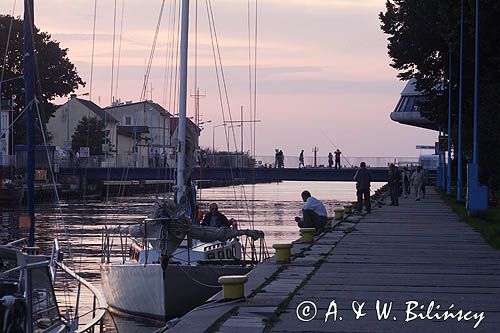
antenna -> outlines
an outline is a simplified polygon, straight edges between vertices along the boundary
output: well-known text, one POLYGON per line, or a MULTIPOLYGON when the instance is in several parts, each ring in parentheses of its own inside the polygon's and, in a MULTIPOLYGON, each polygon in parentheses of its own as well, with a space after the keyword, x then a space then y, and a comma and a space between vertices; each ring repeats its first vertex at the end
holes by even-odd
POLYGON ((200 98, 205 97, 206 97, 206 93, 202 95, 199 91, 199 87, 196 88, 196 93, 189 96, 194 97, 195 101, 195 110, 194 121, 197 127, 198 126, 199 128, 200 122, 200 117, 201 119, 200 110, 200 98))

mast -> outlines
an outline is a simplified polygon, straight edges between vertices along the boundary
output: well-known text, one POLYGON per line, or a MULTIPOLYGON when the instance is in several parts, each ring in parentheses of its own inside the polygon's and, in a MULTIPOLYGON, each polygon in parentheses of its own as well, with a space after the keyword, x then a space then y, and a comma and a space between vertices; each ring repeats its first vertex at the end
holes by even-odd
POLYGON ((180 59, 180 63, 179 67, 180 75, 179 104, 178 138, 178 150, 177 173, 177 186, 176 195, 177 203, 180 203, 185 191, 185 180, 184 176, 186 153, 186 114, 187 92, 187 67, 188 45, 189 10, 189 0, 182 0, 182 19, 181 36, 180 59))
POLYGON ((34 200, 34 178, 35 170, 34 161, 35 130, 34 126, 35 120, 34 114, 35 102, 35 65, 33 40, 34 22, 33 0, 24 0, 23 40, 24 68, 25 112, 25 118, 27 137, 26 182, 27 180, 27 201, 30 224, 28 246, 33 247, 35 240, 35 223, 34 200))

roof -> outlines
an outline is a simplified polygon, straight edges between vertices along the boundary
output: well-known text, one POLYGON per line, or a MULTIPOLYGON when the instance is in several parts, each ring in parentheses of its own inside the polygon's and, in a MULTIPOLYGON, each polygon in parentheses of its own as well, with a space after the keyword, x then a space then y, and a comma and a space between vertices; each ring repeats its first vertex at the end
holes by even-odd
POLYGON ((159 113, 169 117, 174 117, 168 111, 159 104, 149 100, 146 101, 136 102, 130 103, 126 103, 113 106, 106 107, 105 110, 108 109, 117 109, 125 107, 135 106, 136 105, 145 104, 153 106, 159 113))
POLYGON ((118 123, 118 122, 114 117, 94 103, 92 101, 78 98, 73 98, 75 99, 93 112, 102 120, 104 120, 118 123))
POLYGON ((117 133, 121 135, 127 136, 129 137, 140 136, 140 134, 149 133, 149 128, 146 126, 118 126, 117 129, 117 133))
MULTIPOLYGON (((193 121, 188 118, 186 118, 186 127, 188 127, 192 130, 198 135, 200 135, 201 130, 193 121)), ((177 129, 179 121, 179 117, 175 117, 170 120, 171 127, 170 128, 171 134, 172 136, 177 129)))

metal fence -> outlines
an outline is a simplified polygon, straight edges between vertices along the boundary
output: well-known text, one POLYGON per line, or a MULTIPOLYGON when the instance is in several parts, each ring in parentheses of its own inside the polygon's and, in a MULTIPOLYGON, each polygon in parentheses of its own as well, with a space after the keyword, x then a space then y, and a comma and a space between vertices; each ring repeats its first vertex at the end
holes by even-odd
MULTIPOLYGON (((151 168, 173 167, 172 162, 173 159, 168 160, 163 156, 140 156, 133 154, 115 154, 113 155, 94 155, 84 158, 55 157, 54 163, 61 167, 81 167, 104 168, 112 167, 151 168)), ((274 168, 276 165, 275 156, 256 156, 255 158, 242 154, 205 154, 197 158, 197 164, 206 167, 239 168, 242 167, 269 167, 274 168)), ((398 156, 376 157, 361 157, 341 156, 341 167, 346 168, 357 166, 362 162, 371 167, 387 167, 389 163, 394 163, 398 165, 414 165, 418 164, 418 157, 402 157, 398 156)), ((299 165, 299 156, 284 156, 284 168, 297 168, 299 165)), ((15 156, 3 155, 4 166, 10 165, 18 168, 22 168, 16 161, 15 156)), ((328 167, 328 157, 317 157, 316 164, 317 167, 328 167)), ((305 167, 315 167, 314 156, 305 156, 304 161, 305 167)))

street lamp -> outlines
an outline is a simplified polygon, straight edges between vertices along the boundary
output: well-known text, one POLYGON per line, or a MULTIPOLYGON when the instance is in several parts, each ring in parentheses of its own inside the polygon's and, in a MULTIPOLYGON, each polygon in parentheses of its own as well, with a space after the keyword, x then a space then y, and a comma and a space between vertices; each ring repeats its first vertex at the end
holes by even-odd
POLYGON ((223 126, 224 126, 228 125, 225 123, 224 123, 217 125, 213 126, 212 141, 212 155, 215 151, 215 128, 223 126))

